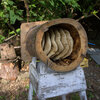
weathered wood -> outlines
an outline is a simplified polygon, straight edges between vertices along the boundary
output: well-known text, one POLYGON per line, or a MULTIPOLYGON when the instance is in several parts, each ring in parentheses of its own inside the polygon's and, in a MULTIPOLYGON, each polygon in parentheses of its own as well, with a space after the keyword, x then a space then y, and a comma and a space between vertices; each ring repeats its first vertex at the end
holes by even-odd
POLYGON ((63 96, 71 93, 78 92, 80 93, 81 100, 87 100, 86 93, 86 91, 85 93, 87 87, 86 86, 86 82, 83 69, 80 67, 79 67, 72 71, 63 73, 59 73, 52 70, 46 65, 42 62, 37 63, 36 60, 35 56, 32 60, 32 61, 29 68, 30 84, 29 95, 29 99, 27 100, 32 100, 32 95, 31 95, 33 91, 34 88, 35 94, 36 92, 38 98, 41 100, 44 98, 45 99, 54 97, 59 96, 63 95, 62 96, 62 99, 65 100, 65 96, 63 96))
POLYGON ((66 95, 62 95, 62 100, 66 100, 66 95))
POLYGON ((81 91, 79 92, 80 100, 87 100, 86 91, 82 90, 84 91, 81 91))
MULTIPOLYGON (((33 29, 31 28, 37 27, 35 26, 40 25, 45 23, 48 21, 40 21, 38 22, 24 23, 21 25, 21 37, 20 35, 21 39, 20 38, 21 42, 21 57, 24 61, 28 62, 29 60, 30 62, 32 57, 26 49, 26 36, 28 35, 28 31, 31 30, 33 29)), ((32 45, 31 43, 30 46, 32 45)), ((33 40, 33 37, 32 38, 33 40)))
POLYGON ((13 46, 13 45, 6 43, 4 43, 0 45, 1 51, 1 60, 10 60, 16 58, 16 55, 15 50, 13 46))
POLYGON ((46 64, 52 69, 59 72, 63 72, 72 70, 76 68, 80 63, 83 59, 86 53, 87 47, 87 38, 86 33, 84 29, 80 24, 80 23, 76 21, 73 19, 65 18, 67 19, 58 19, 45 22, 40 22, 28 23, 22 24, 21 29, 21 43, 22 51, 21 49, 22 59, 25 61, 31 61, 32 57, 34 57, 34 56, 38 58, 46 64), (46 32, 47 31, 51 28, 53 27, 64 28, 68 30, 74 42, 73 46, 73 50, 69 57, 66 58, 62 60, 56 61, 51 60, 44 52, 42 48, 42 43, 43 37, 46 32))
POLYGON ((12 63, 8 62, 10 63, 6 62, 3 62, 5 63, 0 62, 0 78, 1 78, 9 80, 15 80, 17 78, 19 71, 19 69, 17 65, 16 67, 14 63, 12 63))
POLYGON ((29 87, 28 100, 32 100, 33 94, 33 87, 31 82, 30 81, 29 87))

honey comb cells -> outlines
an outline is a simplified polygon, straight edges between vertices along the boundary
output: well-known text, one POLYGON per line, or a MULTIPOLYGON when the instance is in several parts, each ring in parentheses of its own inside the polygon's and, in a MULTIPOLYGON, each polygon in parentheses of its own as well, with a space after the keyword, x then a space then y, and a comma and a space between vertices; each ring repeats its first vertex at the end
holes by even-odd
POLYGON ((81 62, 86 54, 87 48, 88 47, 87 42, 87 36, 85 31, 81 24, 77 21, 73 19, 68 18, 64 18, 62 19, 56 19, 48 21, 41 21, 37 22, 25 23, 21 25, 21 44, 22 48, 21 49, 22 59, 25 61, 31 61, 33 57, 38 57, 36 58, 40 60, 53 70, 57 71, 58 72, 64 72, 72 70, 76 68, 81 62))
POLYGON ((43 50, 48 57, 55 61, 56 60, 64 59, 65 58, 69 56, 72 52, 73 48, 73 44, 74 42, 69 32, 70 31, 65 30, 67 29, 61 28, 52 28, 50 29, 46 32, 45 33, 42 40, 42 46, 43 50))

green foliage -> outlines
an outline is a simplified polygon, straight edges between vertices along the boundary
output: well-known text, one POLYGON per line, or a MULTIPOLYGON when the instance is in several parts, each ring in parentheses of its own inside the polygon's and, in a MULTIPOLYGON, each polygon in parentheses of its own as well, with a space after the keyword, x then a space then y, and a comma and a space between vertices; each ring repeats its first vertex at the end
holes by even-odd
POLYGON ((96 67, 100 67, 100 65, 96 64, 96 67))
POLYGON ((2 43, 4 41, 5 37, 1 35, 0 36, 0 43, 2 43))
POLYGON ((0 16, 2 21, 3 19, 4 24, 5 23, 15 24, 16 20, 20 20, 18 21, 24 20, 21 18, 23 10, 21 10, 17 9, 17 7, 15 3, 11 0, 2 0, 1 5, 1 6, 3 9, 4 10, 0 10, 0 16))
POLYGON ((75 93, 71 95, 72 99, 73 100, 80 100, 80 98, 78 94, 79 93, 75 93))
POLYGON ((16 29, 16 34, 14 31, 10 31, 9 34, 9 35, 13 35, 20 34, 20 28, 16 29))
POLYGON ((93 93, 92 92, 88 92, 87 95, 89 99, 93 99, 95 97, 93 93))
POLYGON ((24 88, 29 89, 29 85, 25 85, 27 86, 24 88))
POLYGON ((4 96, 0 96, 0 100, 6 100, 6 97, 4 96))
POLYGON ((68 14, 69 16, 72 12, 70 11, 73 10, 80 9, 80 7, 78 3, 78 0, 40 0, 36 1, 38 0, 32 0, 34 1, 29 3, 30 13, 31 20, 34 21, 41 20, 39 21, 44 20, 49 20, 57 18, 60 18, 68 14))
MULTIPOLYGON (((18 8, 18 5, 16 5, 18 1, 14 2, 13 0, 4 0, 0 1, 0 29, 2 29, 4 34, 3 36, 0 36, 0 43, 2 43, 6 36, 7 37, 8 37, 12 35, 16 34, 9 26, 13 25, 17 22, 15 21, 19 21, 19 22, 23 20, 24 20, 23 17, 23 10, 18 8)), ((20 32, 20 31, 16 26, 15 29, 18 35, 20 32)), ((19 25, 18 27, 20 27, 19 25)))
POLYGON ((91 13, 93 13, 95 15, 99 12, 95 10, 91 13))
MULTIPOLYGON (((30 16, 29 17, 29 21, 37 21, 48 20, 60 18, 74 18, 76 16, 81 17, 82 15, 87 16, 90 14, 95 14, 93 15, 97 16, 98 11, 100 8, 100 0, 25 0, 28 1, 29 8, 29 12, 30 16), (81 16, 78 16, 79 13, 81 13, 81 16)), ((0 0, 0 29, 2 29, 4 34, 3 35, 4 37, 1 37, 0 35, 0 43, 2 43, 5 37, 8 37, 12 35, 20 34, 20 25, 22 22, 22 21, 26 22, 27 18, 27 13, 25 5, 23 1, 19 0, 0 0), (14 30, 10 27, 13 26, 14 30), (17 33, 13 31, 16 30, 17 32, 17 33)))
POLYGON ((33 97, 37 96, 36 95, 35 91, 33 89, 33 97))
POLYGON ((99 1, 100 0, 80 0, 79 3, 81 10, 82 14, 86 16, 90 15, 92 12, 99 10, 100 5, 100 3, 98 7, 97 4, 99 1))

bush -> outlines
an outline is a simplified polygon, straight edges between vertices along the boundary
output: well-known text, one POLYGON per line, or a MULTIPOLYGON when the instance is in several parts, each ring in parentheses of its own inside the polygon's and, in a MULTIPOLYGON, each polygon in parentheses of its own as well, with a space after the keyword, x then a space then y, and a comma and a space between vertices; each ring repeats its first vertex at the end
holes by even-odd
POLYGON ((3 0, 1 1, 0 2, 0 27, 3 31, 5 37, 8 37, 14 34, 18 34, 16 30, 18 30, 20 28, 20 24, 27 21, 27 13, 25 1, 26 2, 28 3, 29 9, 29 21, 36 21, 49 20, 59 18, 68 17, 73 18, 82 16, 82 15, 87 16, 92 13, 92 14, 96 14, 100 8, 100 1, 98 0, 30 0, 27 2, 27 0, 21 1, 23 0, 3 0))

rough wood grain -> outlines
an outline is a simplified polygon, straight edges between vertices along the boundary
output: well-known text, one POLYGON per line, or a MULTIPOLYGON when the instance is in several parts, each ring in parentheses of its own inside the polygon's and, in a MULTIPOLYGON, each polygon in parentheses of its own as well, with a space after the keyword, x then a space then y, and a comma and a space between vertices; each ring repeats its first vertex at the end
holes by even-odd
POLYGON ((10 60, 16 58, 16 55, 15 50, 13 46, 13 45, 6 43, 4 43, 0 45, 1 51, 1 60, 10 60))
POLYGON ((21 40, 23 41, 22 43, 21 41, 22 49, 24 49, 20 51, 24 51, 22 53, 23 57, 22 55, 23 60, 27 61, 31 61, 32 57, 34 57, 35 56, 46 64, 52 69, 59 72, 63 72, 72 70, 76 68, 80 63, 83 59, 86 53, 87 49, 87 37, 86 33, 84 29, 79 22, 78 22, 73 19, 66 18, 62 19, 59 19, 53 20, 46 22, 36 23, 38 24, 34 25, 35 23, 35 21, 32 27, 32 24, 28 23, 29 24, 23 24, 21 30, 23 35, 21 36, 21 40), (64 61, 65 59, 65 66, 61 64, 58 63, 61 61, 63 60, 60 60, 58 62, 54 61, 47 56, 43 51, 42 46, 42 41, 44 33, 50 29, 51 28, 53 28, 54 27, 64 28, 69 31, 70 34, 73 39, 74 43, 73 48, 73 50, 69 57, 65 58, 64 61), (66 64, 67 63, 70 59, 70 63, 66 64), (29 25, 28 29, 25 27, 29 25), (22 37, 23 36, 25 38, 23 39, 22 37), (23 43, 24 42, 24 45, 23 47, 23 43), (26 29, 27 33, 25 31, 26 29))
POLYGON ((16 67, 14 63, 9 63, 11 62, 7 63, 9 62, 2 63, 0 60, 0 78, 1 78, 9 80, 15 80, 17 78, 19 71, 19 69, 17 65, 16 67))
MULTIPOLYGON (((49 69, 47 65, 46 65, 42 62, 40 62, 36 64, 36 61, 34 64, 34 59, 35 59, 34 57, 31 63, 29 68, 30 72, 30 87, 32 87, 29 91, 29 95, 31 95, 30 98, 32 98, 32 96, 30 92, 30 91, 33 92, 30 90, 34 89, 37 95, 38 99, 44 99, 42 100, 49 98, 57 96, 59 96, 72 93, 77 92, 81 93, 80 94, 81 99, 83 100, 87 100, 86 93, 86 91, 85 93, 87 87, 86 86, 86 82, 83 70, 81 67, 79 67, 72 71, 64 73, 59 73, 52 71, 54 70, 49 69), (38 71, 37 68, 42 70, 41 71, 41 72, 38 71)), ((33 99, 28 99, 31 100, 33 99)))
POLYGON ((42 41, 42 48, 44 51, 45 41, 45 36, 44 34, 42 41))
MULTIPOLYGON (((34 55, 31 56, 27 50, 26 47, 26 38, 29 32, 29 31, 33 29, 34 31, 34 27, 37 27, 35 26, 40 25, 45 23, 48 21, 39 21, 37 22, 23 23, 21 25, 21 35, 20 33, 21 37, 20 35, 21 39, 20 38, 21 42, 20 40, 21 44, 21 58, 26 62, 30 62, 33 56, 34 55)), ((29 42, 28 41, 28 43, 29 43, 29 42)))

